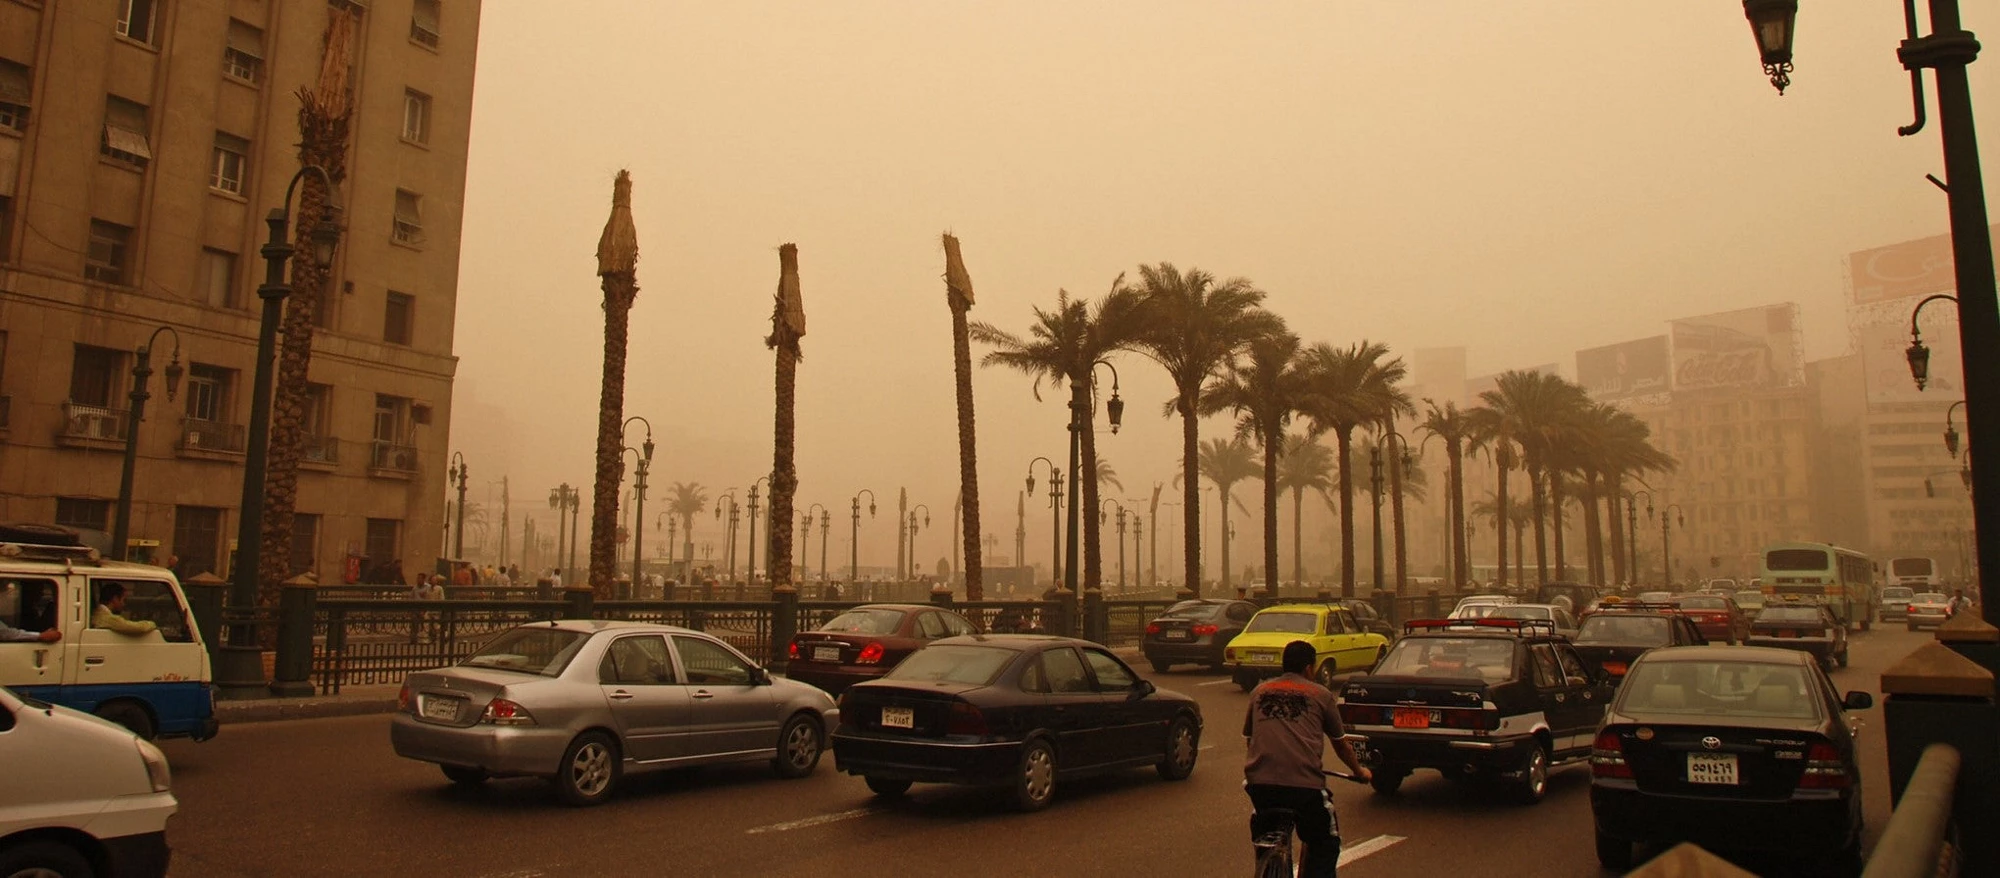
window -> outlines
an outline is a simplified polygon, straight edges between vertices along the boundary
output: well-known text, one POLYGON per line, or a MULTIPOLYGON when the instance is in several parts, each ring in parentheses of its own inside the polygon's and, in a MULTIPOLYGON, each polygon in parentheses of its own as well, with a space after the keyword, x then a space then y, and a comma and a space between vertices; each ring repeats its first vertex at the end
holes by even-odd
POLYGON ((74 348, 71 384, 68 398, 70 402, 101 408, 111 408, 115 392, 124 384, 119 378, 123 364, 123 351, 78 344, 74 348))
POLYGON ((919 615, 918 620, 918 625, 920 636, 925 639, 938 639, 948 636, 942 621, 936 612, 927 612, 919 615))
POLYGON ((261 29, 242 21, 231 18, 229 22, 222 68, 227 76, 249 83, 256 83, 262 76, 264 34, 261 29))
POLYGON ((409 295, 392 291, 387 294, 386 300, 383 337, 386 342, 399 345, 410 345, 413 333, 414 299, 409 295))
POLYGON ((131 230, 127 227, 94 219, 90 226, 90 237, 84 273, 87 279, 109 284, 124 284, 125 279, 131 230))
POLYGON ((670 684, 675 682, 672 666, 663 638, 657 635, 639 635, 617 639, 606 653, 600 665, 600 682, 604 684, 625 684, 648 685, 670 684))
POLYGON ((228 392, 233 381, 234 371, 207 364, 193 363, 189 368, 184 392, 185 400, 185 414, 188 419, 216 423, 226 422, 228 411, 228 392))
POLYGON ((210 183, 211 188, 228 193, 241 194, 247 171, 250 143, 246 139, 220 132, 215 137, 210 183))
POLYGON ((383 394, 377 394, 373 439, 379 443, 402 444, 404 423, 409 410, 409 399, 383 394))
POLYGON ((1097 649, 1085 649, 1084 654, 1096 678, 1098 691, 1129 691, 1135 684, 1135 679, 1125 667, 1109 654, 1097 649))
POLYGON ((396 191, 393 221, 393 241, 414 246, 424 242, 421 220, 421 196, 415 193, 400 189, 396 191))
POLYGON ((211 306, 223 308, 239 308, 235 287, 236 254, 219 250, 204 248, 201 255, 200 278, 201 301, 211 306))
POLYGON ((431 97, 415 90, 406 90, 402 139, 420 144, 427 144, 429 139, 429 125, 431 106, 431 97))
POLYGON ((752 678, 750 669, 742 660, 725 648, 704 638, 677 635, 672 638, 688 683, 696 685, 749 685, 752 678))
POLYGON ((313 571, 316 566, 316 550, 321 517, 317 514, 295 513, 293 518, 289 574, 295 576, 313 571))
POLYGON ((101 531, 108 531, 112 502, 108 500, 83 498, 57 497, 54 524, 64 527, 101 531))
POLYGON ((438 47, 440 40, 440 0, 416 0, 414 7, 411 25, 410 40, 434 49, 438 47))
POLYGON ((311 437, 324 437, 328 435, 327 429, 330 423, 330 409, 331 387, 324 384, 308 383, 305 393, 302 433, 311 437))
POLYGON ((134 622, 154 622, 161 638, 168 642, 185 643, 193 640, 186 612, 171 586, 166 582, 158 580, 130 579, 111 580, 92 577, 90 582, 93 607, 104 602, 106 589, 114 587, 123 594, 125 601, 120 616, 134 622))
POLYGON ((1050 693, 1087 693, 1091 691, 1091 686, 1082 663, 1074 650, 1065 646, 1044 651, 1041 658, 1044 679, 1050 693))
POLYGON ((104 129, 100 148, 102 155, 142 170, 152 158, 148 139, 149 123, 149 110, 145 105, 114 96, 107 96, 104 129))
POLYGON ((0 59, 0 128, 24 132, 29 119, 32 94, 32 77, 29 67, 4 59, 0 59))
POLYGON ((366 520, 364 543, 364 550, 371 568, 385 567, 400 558, 400 538, 401 520, 371 518, 366 520))
POLYGON ((218 573, 221 548, 221 532, 222 510, 216 507, 176 506, 175 514, 173 554, 180 559, 180 575, 189 578, 204 573, 218 573))
POLYGON ((54 581, 45 579, 10 579, 0 580, 0 621, 13 627, 38 633, 57 626, 59 621, 58 588, 54 581))
POLYGON ((1547 644, 1533 644, 1531 651, 1535 685, 1539 688, 1557 688, 1563 686, 1564 682, 1557 659, 1551 646, 1547 644))
POLYGON ((150 45, 154 43, 157 26, 157 0, 118 0, 119 11, 115 32, 132 40, 150 45))

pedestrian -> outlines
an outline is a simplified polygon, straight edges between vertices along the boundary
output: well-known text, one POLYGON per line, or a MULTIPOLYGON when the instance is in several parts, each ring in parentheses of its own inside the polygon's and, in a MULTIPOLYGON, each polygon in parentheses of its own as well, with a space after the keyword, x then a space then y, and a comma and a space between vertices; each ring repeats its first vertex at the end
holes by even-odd
POLYGON ((551 568, 550 576, 548 577, 551 582, 553 589, 559 591, 564 588, 563 579, 560 568, 551 568))
POLYGON ((1953 596, 1949 601, 1947 605, 1947 618, 1955 617, 1960 610, 1966 607, 1969 603, 1963 589, 1956 589, 1953 596))
POLYGON ((1288 643, 1282 653, 1283 674, 1257 686, 1250 695, 1243 726, 1246 739, 1245 788, 1254 808, 1250 823, 1252 841, 1273 827, 1264 813, 1275 808, 1293 812, 1296 835, 1305 848, 1297 873, 1302 878, 1335 878, 1341 844, 1335 807, 1326 786, 1322 757, 1327 742, 1359 781, 1368 782, 1372 777, 1346 738, 1333 693, 1309 677, 1317 650, 1304 640, 1288 643))
POLYGON ((469 586, 474 584, 471 566, 464 562, 455 562, 451 582, 455 586, 469 586))

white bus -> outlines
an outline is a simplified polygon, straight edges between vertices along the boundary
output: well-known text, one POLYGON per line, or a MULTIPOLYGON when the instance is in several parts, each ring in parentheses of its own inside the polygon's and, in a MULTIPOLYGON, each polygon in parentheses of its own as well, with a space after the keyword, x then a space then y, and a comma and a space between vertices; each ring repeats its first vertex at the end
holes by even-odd
POLYGON ((1767 598, 1767 604, 1784 602, 1788 597, 1824 604, 1836 618, 1849 626, 1868 631, 1876 605, 1873 561, 1861 553, 1824 543, 1786 542, 1766 546, 1760 567, 1761 589, 1767 598))
POLYGON ((1906 586, 1918 592, 1940 592, 1945 582, 1938 572, 1934 559, 1927 557, 1898 557, 1890 561, 1885 584, 1893 586, 1906 586))

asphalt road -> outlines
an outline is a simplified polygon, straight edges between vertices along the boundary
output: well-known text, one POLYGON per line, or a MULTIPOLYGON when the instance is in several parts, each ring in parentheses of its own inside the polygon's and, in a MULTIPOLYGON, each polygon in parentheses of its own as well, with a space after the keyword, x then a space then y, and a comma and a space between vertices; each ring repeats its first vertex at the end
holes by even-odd
MULTIPOLYGON (((1209 724, 1198 769, 1185 783, 1164 783, 1149 769, 1060 787, 1053 807, 1035 815, 1014 814, 999 797, 977 789, 920 785, 902 802, 877 803, 859 779, 833 772, 831 756, 806 780, 782 781, 762 766, 691 770, 633 779, 613 802, 591 810, 562 807, 542 782, 502 780, 474 790, 454 789, 433 766, 398 759, 389 750, 385 715, 233 725, 210 743, 167 742, 181 810, 169 826, 176 876, 434 875, 521 878, 645 871, 720 876, 775 874, 1013 876, 1222 876, 1248 872, 1247 802, 1241 791, 1243 694, 1217 675, 1187 671, 1149 676, 1160 685, 1196 696, 1209 724)), ((1342 876, 1598 876, 1588 802, 1588 767, 1576 764, 1553 772, 1549 795, 1540 806, 1520 807, 1478 785, 1457 785, 1427 771, 1411 777, 1397 797, 1377 797, 1364 787, 1337 782, 1333 790, 1348 848, 1342 876)), ((1834 675, 1840 688, 1878 692, 1880 671, 1928 637, 1894 628, 1855 637, 1852 667, 1834 675)), ((1870 844, 1889 814, 1887 771, 1877 710, 1864 715, 1864 784, 1870 844)), ((1762 873, 1771 864, 1744 863, 1762 873)))

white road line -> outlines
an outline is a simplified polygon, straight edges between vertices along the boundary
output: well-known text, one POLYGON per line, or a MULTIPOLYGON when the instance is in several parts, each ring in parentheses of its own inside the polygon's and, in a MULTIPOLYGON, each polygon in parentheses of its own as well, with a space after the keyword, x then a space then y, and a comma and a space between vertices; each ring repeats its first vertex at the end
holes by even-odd
POLYGON ((760 834, 795 830, 858 818, 872 813, 876 810, 872 808, 860 808, 791 821, 752 828, 746 831, 746 834, 760 834))
POLYGON ((1201 745, 1198 749, 1198 751, 1207 751, 1215 748, 1215 744, 1209 744, 1207 745, 1201 745))
POLYGON ((1232 685, 1235 681, 1227 679, 1222 680, 1212 681, 1195 684, 1195 685, 1204 687, 1228 685, 1232 685))
POLYGON ((1405 840, 1405 837, 1390 835, 1382 835, 1344 847, 1341 852, 1338 864, 1344 866, 1384 850, 1405 840))

